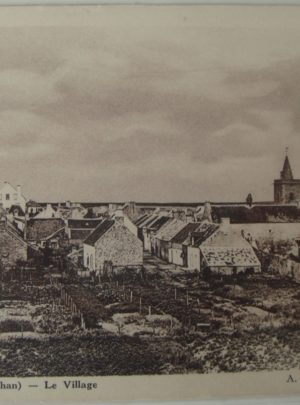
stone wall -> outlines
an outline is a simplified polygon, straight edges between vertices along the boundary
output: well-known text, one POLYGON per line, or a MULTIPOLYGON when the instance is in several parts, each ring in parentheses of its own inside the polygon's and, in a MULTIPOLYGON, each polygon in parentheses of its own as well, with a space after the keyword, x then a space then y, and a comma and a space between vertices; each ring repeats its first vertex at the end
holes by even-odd
POLYGON ((288 180, 284 181, 280 180, 275 180, 274 185, 274 201, 278 203, 288 203, 292 201, 300 201, 300 180, 292 180, 288 181, 288 180))
POLYGON ((114 266, 138 266, 143 264, 143 242, 130 232, 125 226, 117 222, 95 243, 95 268, 98 270, 103 268, 104 261, 111 261, 114 266))

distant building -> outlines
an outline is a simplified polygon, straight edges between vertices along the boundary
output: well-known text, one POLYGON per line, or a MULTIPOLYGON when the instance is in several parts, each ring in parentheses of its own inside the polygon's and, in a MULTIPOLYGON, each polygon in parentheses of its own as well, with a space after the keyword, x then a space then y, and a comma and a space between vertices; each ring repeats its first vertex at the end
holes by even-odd
POLYGON ((20 185, 17 186, 17 188, 14 188, 9 182, 5 181, 3 186, 0 191, 0 203, 5 210, 9 210, 13 205, 19 205, 25 213, 26 207, 26 199, 22 194, 20 185))
POLYGON ((286 155, 284 163, 283 168, 280 174, 280 179, 274 180, 274 201, 277 203, 285 203, 300 202, 300 179, 294 179, 293 175, 288 156, 286 155))
POLYGON ((60 216, 60 212, 49 203, 47 203, 45 208, 43 208, 43 210, 39 212, 35 215, 35 218, 45 219, 54 218, 59 218, 60 216))
POLYGON ((9 222, 5 220, 0 220, 0 260, 4 266, 11 266, 15 265, 18 260, 23 260, 23 261, 27 260, 27 245, 21 235, 9 222))
POLYGON ((111 219, 106 219, 101 222, 87 238, 84 242, 84 265, 91 271, 102 271, 106 263, 110 262, 113 267, 124 266, 141 266, 143 262, 143 248, 142 241, 125 226, 121 217, 113 220, 111 219))

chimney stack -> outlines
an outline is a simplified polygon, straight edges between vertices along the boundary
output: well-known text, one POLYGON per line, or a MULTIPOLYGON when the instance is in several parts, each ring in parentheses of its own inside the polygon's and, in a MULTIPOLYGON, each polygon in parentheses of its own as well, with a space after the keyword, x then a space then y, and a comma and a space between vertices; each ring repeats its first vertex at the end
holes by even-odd
POLYGON ((229 228, 230 224, 230 218, 224 217, 220 219, 220 229, 225 231, 229 228))
POLYGON ((21 196, 21 186, 19 185, 17 185, 17 192, 18 200, 20 200, 21 196))

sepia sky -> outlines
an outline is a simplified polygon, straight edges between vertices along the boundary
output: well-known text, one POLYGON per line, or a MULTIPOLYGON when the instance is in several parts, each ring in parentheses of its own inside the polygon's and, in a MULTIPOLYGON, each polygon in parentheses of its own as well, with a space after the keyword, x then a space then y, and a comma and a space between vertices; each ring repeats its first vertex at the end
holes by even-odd
POLYGON ((22 185, 24 196, 38 200, 114 201, 242 201, 250 191, 256 200, 271 200, 273 196, 272 181, 280 174, 287 145, 294 175, 300 177, 300 12, 291 7, 280 11, 280 7, 272 7, 259 14, 257 8, 244 7, 237 17, 231 10, 200 8, 133 7, 90 9, 85 13, 60 7, 60 19, 54 19, 55 9, 44 19, 33 9, 16 19, 16 27, 6 22, 5 10, 0 15, 0 180, 22 185))

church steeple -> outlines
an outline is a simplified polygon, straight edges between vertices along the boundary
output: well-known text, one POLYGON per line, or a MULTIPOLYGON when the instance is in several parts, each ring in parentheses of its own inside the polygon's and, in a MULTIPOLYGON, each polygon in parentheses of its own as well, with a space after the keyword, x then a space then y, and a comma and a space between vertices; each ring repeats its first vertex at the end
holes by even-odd
POLYGON ((284 163, 283 168, 280 174, 282 180, 293 180, 293 175, 290 164, 287 152, 287 149, 286 151, 286 155, 284 163))

